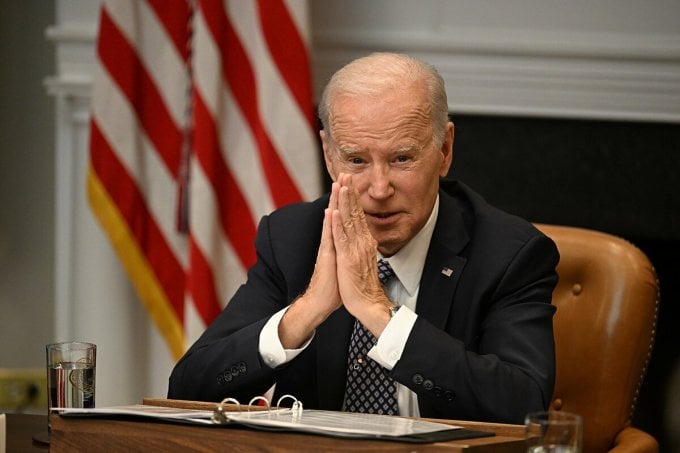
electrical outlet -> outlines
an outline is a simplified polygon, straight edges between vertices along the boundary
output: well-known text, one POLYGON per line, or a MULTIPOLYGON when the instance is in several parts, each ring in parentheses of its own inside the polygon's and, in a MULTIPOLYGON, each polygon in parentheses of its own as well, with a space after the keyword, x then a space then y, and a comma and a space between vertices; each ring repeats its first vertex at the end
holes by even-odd
POLYGON ((47 408, 46 369, 0 369, 0 412, 24 412, 41 413, 46 412, 47 408))

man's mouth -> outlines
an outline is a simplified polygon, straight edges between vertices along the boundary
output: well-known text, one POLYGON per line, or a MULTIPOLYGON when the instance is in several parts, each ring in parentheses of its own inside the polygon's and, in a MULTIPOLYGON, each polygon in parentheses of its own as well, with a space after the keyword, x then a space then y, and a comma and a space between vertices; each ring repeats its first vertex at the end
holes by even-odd
POLYGON ((395 212, 374 212, 372 213, 367 213, 369 217, 373 218, 377 220, 382 220, 382 221, 391 219, 397 215, 397 213, 395 212))

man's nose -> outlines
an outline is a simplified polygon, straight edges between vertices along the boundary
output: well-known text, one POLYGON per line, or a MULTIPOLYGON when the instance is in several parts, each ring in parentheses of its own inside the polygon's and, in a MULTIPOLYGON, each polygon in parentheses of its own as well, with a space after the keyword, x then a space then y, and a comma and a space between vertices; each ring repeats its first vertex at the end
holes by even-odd
POLYGON ((368 192, 371 197, 375 199, 384 199, 388 198, 394 194, 394 188, 391 179, 390 170, 381 166, 375 166, 370 175, 369 188, 368 192))

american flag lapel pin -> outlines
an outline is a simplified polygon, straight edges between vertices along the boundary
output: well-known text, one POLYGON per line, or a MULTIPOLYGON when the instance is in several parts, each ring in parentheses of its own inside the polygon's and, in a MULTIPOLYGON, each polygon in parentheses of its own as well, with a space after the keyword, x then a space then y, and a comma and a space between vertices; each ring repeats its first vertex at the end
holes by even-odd
POLYGON ((449 277, 453 274, 453 270, 451 268, 445 267, 444 267, 441 272, 444 276, 449 277))

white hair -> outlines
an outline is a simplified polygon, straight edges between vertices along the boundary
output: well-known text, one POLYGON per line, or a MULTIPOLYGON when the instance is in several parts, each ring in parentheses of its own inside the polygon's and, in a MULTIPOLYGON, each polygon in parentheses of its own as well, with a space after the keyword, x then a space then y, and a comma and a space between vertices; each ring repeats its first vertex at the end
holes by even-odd
POLYGON ((337 96, 342 95, 373 97, 383 94, 386 90, 402 88, 406 85, 417 83, 424 83, 427 89, 428 101, 431 107, 433 138, 437 148, 441 146, 444 140, 448 121, 448 105, 444 81, 439 73, 432 65, 407 55, 391 53, 373 53, 373 54, 354 60, 343 67, 334 74, 324 89, 319 106, 319 116, 328 139, 332 140, 329 125, 332 103, 337 96))

